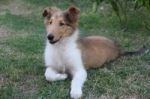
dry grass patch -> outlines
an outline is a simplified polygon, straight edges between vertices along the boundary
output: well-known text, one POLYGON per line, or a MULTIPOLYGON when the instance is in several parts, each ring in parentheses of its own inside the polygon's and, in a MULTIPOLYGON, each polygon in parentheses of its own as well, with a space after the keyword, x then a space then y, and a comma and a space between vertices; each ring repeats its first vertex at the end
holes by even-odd
POLYGON ((10 2, 7 0, 7 3, 4 3, 0 4, 0 15, 4 15, 5 14, 9 11, 11 14, 16 15, 22 15, 26 16, 32 13, 32 11, 29 4, 23 2, 23 0, 13 0, 10 2))
POLYGON ((9 30, 3 27, 0 27, 0 39, 2 37, 6 37, 10 35, 11 34, 12 34, 9 30))
POLYGON ((40 79, 34 76, 32 76, 26 75, 22 80, 21 84, 20 82, 19 85, 18 89, 21 95, 22 93, 22 96, 31 97, 32 97, 33 94, 37 94, 38 87, 37 84, 33 84, 35 80, 36 81, 38 79, 40 79))

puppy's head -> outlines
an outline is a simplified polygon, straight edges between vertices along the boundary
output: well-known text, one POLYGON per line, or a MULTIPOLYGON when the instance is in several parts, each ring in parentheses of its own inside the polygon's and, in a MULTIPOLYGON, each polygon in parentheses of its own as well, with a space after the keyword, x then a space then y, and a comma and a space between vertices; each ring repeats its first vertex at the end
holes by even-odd
POLYGON ((76 29, 78 21, 79 13, 80 12, 79 9, 73 6, 72 6, 67 9, 68 10, 63 11, 58 8, 54 7, 49 7, 45 8, 44 12, 43 13, 44 21, 46 28, 47 34, 47 38, 51 44, 53 44, 59 42, 60 40, 66 38, 64 37, 68 37, 72 35, 76 29))

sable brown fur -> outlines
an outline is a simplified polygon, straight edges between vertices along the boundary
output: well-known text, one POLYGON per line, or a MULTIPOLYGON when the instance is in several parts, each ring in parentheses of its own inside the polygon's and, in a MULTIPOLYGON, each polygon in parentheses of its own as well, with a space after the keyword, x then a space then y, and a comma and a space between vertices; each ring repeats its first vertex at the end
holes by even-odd
POLYGON ((115 59, 120 56, 121 51, 115 43, 109 39, 106 38, 101 36, 92 36, 88 37, 82 38, 78 40, 79 47, 81 50, 83 62, 86 68, 95 68, 100 67, 105 63, 115 59))

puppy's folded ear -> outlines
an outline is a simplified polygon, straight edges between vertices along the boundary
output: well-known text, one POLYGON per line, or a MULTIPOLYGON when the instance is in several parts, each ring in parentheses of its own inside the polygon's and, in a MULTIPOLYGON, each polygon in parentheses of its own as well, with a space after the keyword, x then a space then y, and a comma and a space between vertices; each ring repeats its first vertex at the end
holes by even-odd
POLYGON ((58 9, 55 7, 48 7, 44 9, 43 14, 42 12, 43 17, 51 17, 53 13, 59 10, 60 9, 58 9))
POLYGON ((49 8, 45 8, 42 14, 44 18, 45 17, 48 16, 49 12, 49 8))
POLYGON ((80 11, 77 7, 73 6, 69 7, 65 12, 65 17, 69 20, 67 21, 73 22, 77 22, 79 15, 80 11))

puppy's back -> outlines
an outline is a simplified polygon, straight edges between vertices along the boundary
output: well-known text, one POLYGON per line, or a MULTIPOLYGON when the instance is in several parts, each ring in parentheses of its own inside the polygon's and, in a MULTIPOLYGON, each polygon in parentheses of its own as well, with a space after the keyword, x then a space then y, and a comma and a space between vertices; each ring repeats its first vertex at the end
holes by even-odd
POLYGON ((114 42, 109 39, 106 38, 101 36, 89 36, 91 37, 87 37, 78 39, 78 46, 81 51, 82 55, 82 59, 84 64, 86 67, 87 68, 94 68, 101 67, 104 63, 109 61, 112 60, 113 60, 119 56, 121 50, 116 46, 114 42))

